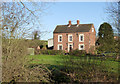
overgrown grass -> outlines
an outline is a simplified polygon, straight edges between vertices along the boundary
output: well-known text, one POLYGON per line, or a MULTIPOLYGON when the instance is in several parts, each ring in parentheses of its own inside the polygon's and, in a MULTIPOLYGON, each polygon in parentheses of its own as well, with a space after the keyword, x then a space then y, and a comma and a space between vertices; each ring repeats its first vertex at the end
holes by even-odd
POLYGON ((88 56, 81 56, 81 57, 65 55, 36 55, 32 56, 27 56, 31 61, 30 60, 29 65, 33 67, 33 66, 35 67, 37 65, 43 64, 48 67, 48 69, 52 70, 54 76, 52 76, 55 81, 62 82, 66 82, 66 81, 63 77, 64 75, 67 80, 67 82, 70 82, 71 78, 73 82, 78 81, 80 82, 81 81, 83 82, 84 80, 89 81, 102 81, 100 80, 104 81, 104 80, 108 81, 112 80, 111 81, 115 80, 114 81, 118 80, 118 68, 119 70, 118 66, 119 62, 114 60, 114 59, 102 57, 88 56), (63 72, 70 75, 70 80, 67 79, 69 79, 67 75, 63 74, 63 72), (106 76, 109 79, 105 79, 106 76), (99 78, 99 80, 95 80, 97 79, 99 78), (59 74, 59 79, 58 77, 59 74))

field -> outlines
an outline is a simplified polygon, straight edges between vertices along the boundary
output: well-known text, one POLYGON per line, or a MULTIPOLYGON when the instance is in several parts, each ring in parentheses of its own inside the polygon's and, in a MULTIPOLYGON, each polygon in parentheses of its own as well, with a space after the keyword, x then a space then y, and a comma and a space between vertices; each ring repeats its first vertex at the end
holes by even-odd
POLYGON ((114 81, 114 82, 118 80, 118 75, 119 77, 118 70, 119 69, 118 67, 119 61, 115 61, 114 59, 110 58, 101 57, 89 56, 81 56, 81 57, 65 55, 33 55, 35 56, 30 55, 32 56, 28 56, 26 57, 32 61, 29 62, 29 66, 32 67, 36 66, 37 65, 41 65, 41 64, 46 66, 48 69, 52 71, 52 79, 58 82, 71 82, 71 80, 75 82, 90 82, 90 81, 94 82, 99 81, 99 82, 108 81, 108 82, 110 81, 114 81))

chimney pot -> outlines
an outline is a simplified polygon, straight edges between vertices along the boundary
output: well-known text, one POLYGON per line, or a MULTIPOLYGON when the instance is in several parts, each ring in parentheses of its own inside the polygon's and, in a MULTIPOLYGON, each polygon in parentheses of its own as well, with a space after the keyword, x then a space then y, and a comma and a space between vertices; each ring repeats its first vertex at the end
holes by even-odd
POLYGON ((79 25, 79 20, 77 20, 77 25, 79 25))
POLYGON ((69 25, 71 25, 71 20, 69 20, 69 25))

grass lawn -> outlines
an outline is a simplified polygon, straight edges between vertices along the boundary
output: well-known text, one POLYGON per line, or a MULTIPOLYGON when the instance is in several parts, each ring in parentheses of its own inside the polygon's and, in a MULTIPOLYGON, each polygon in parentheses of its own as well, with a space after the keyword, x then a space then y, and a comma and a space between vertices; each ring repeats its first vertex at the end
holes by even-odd
POLYGON ((57 66, 59 69, 59 66, 68 67, 73 67, 71 68, 75 67, 73 68, 77 67, 81 67, 79 65, 83 64, 83 67, 87 65, 87 66, 91 67, 89 66, 96 64, 95 66, 100 66, 103 70, 104 68, 107 69, 108 72, 118 73, 118 64, 119 62, 113 60, 107 59, 106 60, 101 58, 95 57, 89 57, 83 56, 79 57, 75 56, 63 55, 30 55, 32 56, 27 56, 28 58, 32 60, 32 61, 29 62, 29 64, 42 64, 46 65, 57 66))
POLYGON ((31 56, 33 55, 27 57, 31 58, 29 59, 33 59, 34 60, 29 63, 32 64, 45 64, 56 65, 60 65, 64 63, 64 61, 66 61, 70 59, 71 58, 75 60, 76 59, 78 59, 78 57, 67 56, 63 55, 37 55, 31 56))
POLYGON ((118 81, 118 77, 119 75, 118 71, 119 71, 118 65, 120 61, 115 61, 115 59, 113 58, 98 57, 92 56, 83 56, 77 57, 79 56, 62 55, 31 55, 30 57, 30 55, 26 57, 31 60, 28 63, 28 68, 31 68, 36 67, 42 64, 43 65, 44 65, 50 70, 52 74, 51 79, 55 81, 57 81, 57 83, 61 82, 61 83, 65 82, 69 82, 72 81, 77 82, 75 81, 79 82, 83 81, 88 82, 92 81, 93 82, 103 82, 108 81, 106 82, 113 81, 115 82, 118 81), (67 75, 65 74, 69 74, 69 76, 67 75))

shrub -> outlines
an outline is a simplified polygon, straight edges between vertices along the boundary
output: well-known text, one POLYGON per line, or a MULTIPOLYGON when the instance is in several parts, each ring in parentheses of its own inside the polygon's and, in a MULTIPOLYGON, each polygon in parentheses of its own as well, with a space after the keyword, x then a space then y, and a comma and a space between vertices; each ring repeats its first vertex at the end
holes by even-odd
POLYGON ((85 50, 81 50, 75 49, 77 50, 73 50, 69 52, 70 55, 81 56, 85 56, 86 55, 86 51, 85 50))
POLYGON ((26 42, 29 46, 29 48, 34 47, 40 46, 41 50, 44 46, 45 44, 46 46, 46 41, 38 40, 26 40, 26 42))
POLYGON ((52 72, 52 74, 51 79, 55 81, 55 83, 70 83, 71 81, 70 82, 70 77, 64 72, 57 69, 54 69, 52 72))
POLYGON ((40 45, 40 49, 44 48, 43 47, 43 45, 40 45))
POLYGON ((65 52, 62 50, 36 50, 35 53, 36 55, 40 54, 53 55, 64 55, 65 52))
POLYGON ((2 41, 3 41, 2 44, 2 50, 3 48, 2 53, 2 59, 3 57, 2 64, 3 62, 2 71, 3 69, 2 76, 2 81, 6 81, 7 82, 11 80, 12 80, 12 78, 21 74, 21 72, 25 72, 21 70, 23 70, 24 63, 25 65, 25 59, 26 61, 25 56, 27 55, 27 51, 26 53, 28 45, 27 44, 23 39, 7 39, 3 38, 2 41))
POLYGON ((5 82, 8 84, 16 84, 16 82, 37 82, 35 81, 40 82, 48 82, 52 81, 49 77, 50 72, 47 68, 47 67, 44 66, 39 64, 40 65, 33 65, 29 66, 32 68, 29 68, 28 62, 32 60, 28 59, 27 58, 27 51, 29 44, 23 39, 2 39, 3 43, 2 41, 2 55, 3 53, 2 58, 3 58, 2 61, 2 80, 3 84, 5 82))

